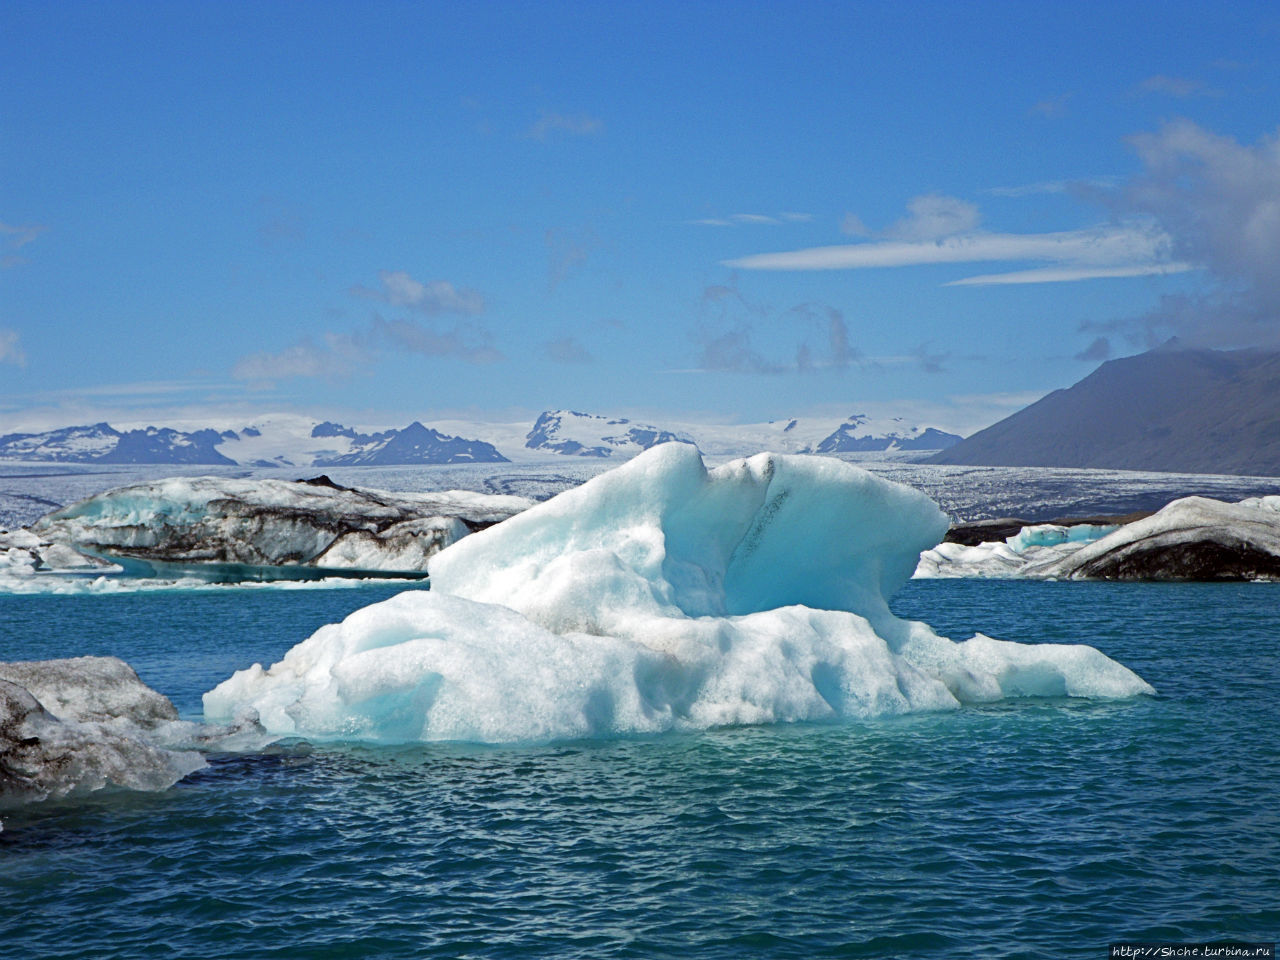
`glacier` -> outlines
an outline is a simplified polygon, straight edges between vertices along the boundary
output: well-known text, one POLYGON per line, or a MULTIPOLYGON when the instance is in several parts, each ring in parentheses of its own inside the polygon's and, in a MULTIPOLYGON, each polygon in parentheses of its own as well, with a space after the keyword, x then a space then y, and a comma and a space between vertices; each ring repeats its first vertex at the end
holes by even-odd
POLYGON ((694 446, 672 442, 654 447, 624 465, 448 547, 430 559, 431 592, 406 592, 320 629, 268 669, 254 663, 203 695, 206 720, 224 722, 252 716, 270 733, 318 740, 519 742, 650 733, 726 725, 881 716, 1024 696, 1127 697, 1154 692, 1139 676, 1088 645, 1014 644, 979 635, 960 643, 940 637, 925 624, 895 618, 886 599, 911 576, 921 551, 938 544, 949 522, 928 496, 831 458, 763 454, 708 469, 694 446))

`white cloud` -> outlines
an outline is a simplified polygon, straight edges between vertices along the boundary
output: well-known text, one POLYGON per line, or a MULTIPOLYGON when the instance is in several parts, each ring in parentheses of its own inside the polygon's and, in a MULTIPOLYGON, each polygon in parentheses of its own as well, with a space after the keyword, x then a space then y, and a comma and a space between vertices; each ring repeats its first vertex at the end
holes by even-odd
POLYGON ((872 233, 859 216, 851 212, 846 212, 841 221, 840 228, 841 232, 847 235, 856 236, 868 236, 872 233))
POLYGON ((569 115, 552 112, 543 112, 528 130, 528 137, 545 143, 554 133, 562 133, 575 136, 586 136, 596 134, 602 131, 604 126, 600 119, 584 114, 569 115))
POLYGON ((1124 212, 1148 217, 1169 236, 1173 256, 1181 261, 1204 265, 1218 286, 1207 296, 1167 297, 1153 313, 1137 321, 1147 342, 1158 341, 1173 333, 1200 345, 1236 346, 1280 343, 1280 270, 1275 269, 1280 243, 1280 132, 1250 146, 1213 133, 1189 121, 1181 120, 1164 125, 1159 131, 1129 138, 1145 169, 1119 196, 1119 206, 1124 212))
POLYGON ((307 338, 277 353, 257 352, 242 357, 233 366, 231 374, 234 378, 266 386, 279 380, 301 377, 321 377, 334 380, 346 379, 370 359, 368 352, 356 338, 349 335, 324 333, 321 344, 307 338))
POLYGON ((12 330, 0 329, 0 362, 13 364, 19 366, 25 366, 26 356, 20 345, 20 337, 18 333, 12 330))
POLYGON ((1072 192, 1084 192, 1091 188, 1102 189, 1114 189, 1120 182, 1119 177, 1105 176, 1067 180, 1045 181, 1035 183, 1012 186, 987 188, 983 192, 989 195, 1010 198, 1016 198, 1044 194, 1062 194, 1072 192))
POLYGON ((1170 265, 1170 237, 1149 225, 1132 224, 1040 234, 976 233, 948 237, 934 241, 883 241, 831 246, 776 253, 753 255, 724 262, 726 266, 751 270, 839 270, 996 261, 1044 261, 1077 268, 1131 268, 1160 264, 1167 269, 1170 265))
POLYGON ((755 213, 737 213, 722 217, 710 217, 691 220, 686 222, 693 225, 724 227, 740 225, 779 225, 785 223, 805 223, 813 220, 812 214, 797 212, 783 212, 776 215, 771 215, 755 213))
POLYGON ((1186 98, 1201 93, 1211 95, 1214 91, 1207 90, 1202 82, 1193 79, 1159 74, 1144 79, 1139 86, 1139 90, 1143 93, 1151 93, 1162 94, 1179 98, 1186 98))
POLYGON ((409 308, 429 316, 444 314, 456 314, 476 317, 485 310, 485 300, 479 292, 469 288, 456 288, 449 281, 439 280, 422 283, 403 271, 379 271, 380 290, 357 285, 350 290, 354 295, 387 303, 393 306, 409 308))
POLYGON ((909 215, 893 224, 883 234, 888 239, 910 241, 926 241, 973 231, 980 222, 980 213, 976 206, 958 198, 937 194, 916 196, 908 202, 909 215))
POLYGON ((1195 269, 1191 263, 1172 262, 1113 267, 1053 267, 975 276, 949 282, 943 286, 1007 285, 1066 282, 1105 278, 1119 278, 1180 273, 1195 269))

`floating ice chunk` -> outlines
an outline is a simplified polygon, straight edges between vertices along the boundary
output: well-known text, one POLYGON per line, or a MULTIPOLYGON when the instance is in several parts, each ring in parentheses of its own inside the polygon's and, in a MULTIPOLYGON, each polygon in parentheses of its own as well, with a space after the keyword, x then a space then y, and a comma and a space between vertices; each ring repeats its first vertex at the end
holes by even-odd
POLYGON ((1040 524, 1023 527, 1019 533, 1006 539, 1007 544, 1013 552, 1023 555, 1033 548, 1054 546, 1065 543, 1082 545, 1097 540, 1118 529, 1119 524, 1074 524, 1070 525, 1050 524, 1040 524))
POLYGON ((49 711, 61 719, 88 722, 120 722, 144 729, 152 729, 179 719, 179 714, 169 699, 146 685, 126 662, 114 657, 85 657, 36 661, 0 662, 0 678, 23 686, 49 711))
POLYGON ((204 477, 170 479, 124 487, 94 496, 40 518, 30 531, 40 539, 45 567, 59 568, 92 563, 74 549, 152 564, 212 564, 304 568, 321 567, 423 571, 430 555, 459 538, 527 508, 532 502, 522 497, 489 495, 465 491, 401 493, 343 488, 330 483, 204 477))
POLYGON ((174 748, 198 727, 180 722, 171 702, 142 683, 126 663, 112 657, 82 657, 65 660, 0 663, 0 804, 6 805, 91 792, 110 785, 137 790, 163 790, 206 764, 198 751, 174 748))
POLYGON ((1280 496, 1250 498, 1234 504, 1203 497, 1193 496, 1172 501, 1157 513, 1124 526, 1105 537, 1086 546, 1046 568, 1043 575, 1064 578, 1148 579, 1155 580, 1219 580, 1280 579, 1280 496))
POLYGON ((1029 526, 1002 542, 985 542, 972 547, 946 542, 922 553, 915 578, 943 577, 1057 579, 1192 580, 1227 580, 1280 579, 1280 496, 1272 495, 1228 503, 1204 497, 1188 497, 1172 501, 1155 514, 1123 525, 1029 526))
POLYGON ((1003 541, 990 541, 971 546, 957 543, 944 542, 921 554, 914 577, 919 579, 942 578, 1044 578, 1049 575, 1045 571, 1082 548, 1118 529, 1118 525, 1078 524, 1070 525, 1041 524, 1026 526, 1003 541))
POLYGON ((432 591, 402 594, 319 630, 272 667, 241 670, 203 697, 206 718, 226 721, 251 708, 269 731, 318 739, 524 741, 941 709, 1008 696, 1037 695, 1128 696, 1152 691, 1139 677, 1091 648, 1006 644, 981 638, 958 645, 890 614, 885 597, 907 580, 922 549, 938 542, 947 520, 928 497, 841 462, 822 458, 761 455, 707 471, 694 447, 669 443, 499 525, 460 541, 431 560, 432 591))

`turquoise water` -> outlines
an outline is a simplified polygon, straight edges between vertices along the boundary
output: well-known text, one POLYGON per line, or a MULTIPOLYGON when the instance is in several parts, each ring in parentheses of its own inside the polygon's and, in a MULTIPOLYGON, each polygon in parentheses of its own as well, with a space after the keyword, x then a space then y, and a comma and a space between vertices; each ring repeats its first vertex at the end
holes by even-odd
MULTIPOLYGON (((210 767, 163 794, 101 796, 10 813, 0 836, 0 952, 11 956, 53 957, 1102 957, 1110 940, 1277 939, 1280 921, 1280 597, 1274 586, 916 581, 895 598, 895 609, 959 638, 978 630, 1012 641, 1089 641, 1154 683, 1160 696, 1119 703, 1035 701, 868 722, 724 729, 695 734, 511 748, 440 744, 397 748, 287 746, 263 756, 215 756, 210 767)), ((192 715, 203 691, 255 659, 269 663, 320 625, 396 591, 387 587, 332 590, 223 590, 78 597, 0 597, 0 659, 115 653, 192 715)))

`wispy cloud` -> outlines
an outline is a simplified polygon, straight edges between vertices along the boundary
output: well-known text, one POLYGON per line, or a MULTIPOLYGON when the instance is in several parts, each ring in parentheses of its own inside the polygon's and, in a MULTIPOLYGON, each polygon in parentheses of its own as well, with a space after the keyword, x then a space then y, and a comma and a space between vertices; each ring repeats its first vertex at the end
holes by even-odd
POLYGON ((1111 345, 1107 337, 1098 336, 1086 348, 1075 355, 1073 359, 1089 362, 1100 362, 1108 359, 1111 354, 1111 345))
POLYGON ((543 142, 547 141, 557 134, 563 134, 573 136, 588 136, 597 134, 603 131, 604 125, 600 119, 586 114, 565 114, 553 112, 543 112, 527 131, 527 135, 532 139, 543 142))
POLYGON ((1190 342, 1212 346, 1242 346, 1280 343, 1280 273, 1275 266, 1280 243, 1280 131, 1251 145, 1213 133, 1186 119, 1129 139, 1143 165, 1143 173, 1116 194, 1114 202, 1121 213, 1149 218, 1167 236, 1172 258, 1205 266, 1215 286, 1209 293, 1167 295, 1149 314, 1120 323, 1136 344, 1151 344, 1176 334, 1190 342))
POLYGON ((1054 267, 1024 270, 1005 273, 981 275, 948 282, 944 286, 1012 285, 1082 281, 1091 279, 1120 278, 1154 275, 1166 275, 1185 272, 1195 269, 1193 265, 1181 262, 1169 262, 1113 267, 1054 267))
POLYGON ((1172 76, 1163 74, 1158 74, 1145 78, 1138 86, 1138 92, 1145 94, 1158 94, 1183 99, 1198 95, 1209 96, 1217 96, 1218 92, 1206 87, 1201 81, 1189 78, 1172 76))
POLYGON ((485 365, 501 361, 504 355, 492 344, 491 334, 474 324, 458 324, 443 330, 425 326, 412 320, 398 319, 387 320, 376 316, 370 330, 376 344, 386 344, 398 349, 432 357, 454 357, 474 365, 485 365))
POLYGON ((17 252, 33 242, 49 228, 36 224, 12 225, 0 222, 0 267, 8 269, 26 262, 25 258, 17 252))
POLYGON ((841 220, 840 227, 841 232, 846 235, 864 237, 871 235, 871 231, 860 217, 852 212, 846 212, 841 220))
POLYGON ((681 372, 724 372, 773 375, 793 372, 806 373, 822 369, 842 370, 865 361, 862 353, 852 342, 843 313, 831 305, 817 301, 801 303, 780 311, 746 298, 734 283, 705 286, 699 304, 699 321, 695 336, 699 349, 695 367, 681 372), (788 333, 794 346, 786 353, 776 348, 766 355, 754 342, 757 325, 771 331, 776 339, 779 332, 788 333))
POLYGON ((544 349, 547 357, 555 362, 569 364, 589 363, 594 359, 591 353, 578 341, 572 337, 565 337, 545 342, 544 349))
POLYGON ((384 271, 379 271, 379 286, 376 290, 359 284, 351 288, 351 295, 386 303, 392 306, 408 308, 428 316, 455 314, 467 316, 477 316, 484 312, 485 306, 484 298, 478 291, 468 288, 457 288, 449 281, 439 280, 422 283, 403 271, 384 271))
POLYGON ((20 335, 14 330, 0 329, 0 363, 8 363, 20 366, 25 366, 26 356, 20 344, 20 335))
POLYGON ((689 220, 688 224, 705 226, 726 227, 745 225, 778 225, 786 223, 799 223, 810 222, 813 218, 812 214, 791 211, 780 213, 775 215, 754 213, 736 213, 721 217, 712 217, 689 220))
MULTIPOLYGON (((1079 278, 1079 270, 1135 270, 1141 267, 1143 272, 1187 268, 1172 262, 1169 236, 1149 225, 1131 224, 1042 234, 972 233, 929 241, 884 241, 830 246, 749 256, 724 262, 727 266, 750 270, 841 270, 998 261, 1044 261, 1058 264, 1061 270, 1040 273, 1023 282, 1050 282, 1079 278)), ((1098 275, 1136 275, 1131 272, 1098 275)), ((981 282, 1011 282, 985 279, 981 282)))
POLYGON ((1058 194, 1082 192, 1092 189, 1113 189, 1121 182, 1119 177, 1092 177, 1078 179, 1047 181, 1011 186, 1001 186, 988 188, 983 191, 987 195, 1011 198, 1016 198, 1044 194, 1058 194))
POLYGON ((548 256, 548 280, 550 288, 553 292, 588 260, 592 252, 600 246, 599 236, 590 225, 579 228, 552 227, 544 231, 544 243, 548 256))
POLYGON ((158 397, 180 397, 203 391, 222 391, 234 387, 230 382, 198 379, 184 380, 144 381, 86 386, 40 391, 28 395, 23 399, 48 400, 61 400, 88 397, 102 397, 120 400, 135 398, 150 401, 158 397))
POLYGON ((1047 98, 1038 102, 1031 107, 1029 112, 1051 118, 1062 116, 1067 112, 1069 103, 1073 95, 1072 93, 1064 93, 1055 97, 1047 98))
POLYGON ((303 377, 338 381, 347 379, 372 359, 365 344, 351 335, 324 333, 318 343, 309 337, 278 352, 255 352, 242 357, 234 364, 231 373, 232 377, 264 388, 273 385, 279 380, 303 377))

